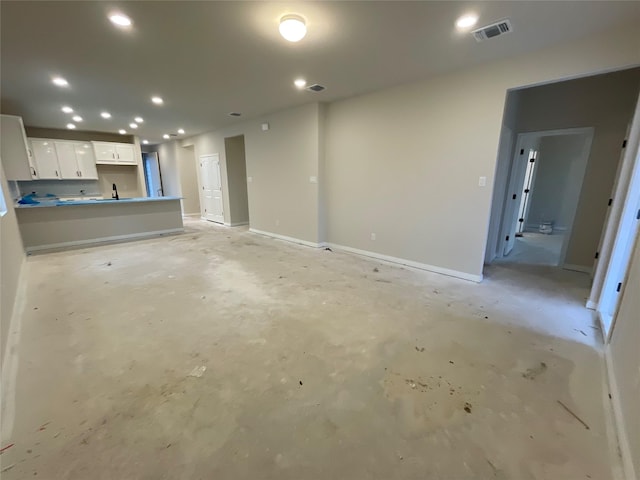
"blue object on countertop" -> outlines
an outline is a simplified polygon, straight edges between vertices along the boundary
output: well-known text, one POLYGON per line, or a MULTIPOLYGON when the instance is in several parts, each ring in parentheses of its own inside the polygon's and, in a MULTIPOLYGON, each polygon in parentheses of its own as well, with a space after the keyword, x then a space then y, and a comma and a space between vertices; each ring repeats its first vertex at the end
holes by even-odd
POLYGON ((38 204, 40 203, 37 199, 36 201, 33 194, 29 194, 22 197, 18 202, 20 204, 38 204))

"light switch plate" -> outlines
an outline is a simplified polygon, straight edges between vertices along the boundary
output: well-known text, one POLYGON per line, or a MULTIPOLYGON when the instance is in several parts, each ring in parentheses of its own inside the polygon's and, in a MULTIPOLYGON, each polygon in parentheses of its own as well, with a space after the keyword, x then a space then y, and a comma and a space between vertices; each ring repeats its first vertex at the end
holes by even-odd
POLYGON ((309 179, 310 183, 318 183, 318 181, 317 176, 310 176, 309 179))
POLYGON ((262 131, 268 131, 270 127, 269 124, 270 123, 264 122, 266 123, 262 123, 261 126, 262 131))
POLYGON ((247 182, 250 183, 252 183, 253 179, 253 177, 252 176, 248 176, 247 178, 247 182))
POLYGON ((485 187, 486 185, 486 176, 480 176, 479 179, 478 185, 481 187, 485 187))

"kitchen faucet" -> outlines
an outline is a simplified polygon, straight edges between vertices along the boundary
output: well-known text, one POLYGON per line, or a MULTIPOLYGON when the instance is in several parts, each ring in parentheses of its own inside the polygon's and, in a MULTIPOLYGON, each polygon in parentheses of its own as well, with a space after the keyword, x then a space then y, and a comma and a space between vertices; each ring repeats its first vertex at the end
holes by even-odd
POLYGON ((116 184, 114 182, 113 185, 112 199, 119 200, 119 197, 116 184))

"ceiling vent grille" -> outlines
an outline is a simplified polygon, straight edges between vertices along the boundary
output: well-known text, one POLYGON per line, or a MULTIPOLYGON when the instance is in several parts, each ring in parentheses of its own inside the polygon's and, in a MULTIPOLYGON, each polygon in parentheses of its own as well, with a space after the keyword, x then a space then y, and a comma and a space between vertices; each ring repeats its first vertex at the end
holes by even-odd
POLYGON ((500 21, 493 24, 482 27, 471 32, 477 42, 481 42, 488 39, 512 32, 513 28, 509 19, 505 19, 500 21))
POLYGON ((314 84, 307 87, 307 90, 315 92, 320 92, 326 89, 325 88, 325 87, 321 85, 317 84, 314 84))

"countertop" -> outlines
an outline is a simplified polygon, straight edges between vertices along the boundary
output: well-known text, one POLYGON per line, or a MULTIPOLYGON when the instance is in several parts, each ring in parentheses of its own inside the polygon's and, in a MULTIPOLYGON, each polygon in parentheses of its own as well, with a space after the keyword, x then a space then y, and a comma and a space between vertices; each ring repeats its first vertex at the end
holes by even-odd
POLYGON ((49 207, 85 206, 90 205, 105 205, 137 203, 180 200, 181 197, 166 196, 164 197, 148 197, 126 198, 122 198, 118 200, 107 198, 108 199, 78 200, 65 200, 61 199, 49 200, 44 200, 37 204, 16 204, 14 208, 21 209, 25 208, 27 209, 49 207))

